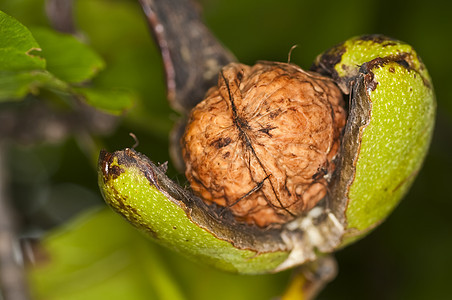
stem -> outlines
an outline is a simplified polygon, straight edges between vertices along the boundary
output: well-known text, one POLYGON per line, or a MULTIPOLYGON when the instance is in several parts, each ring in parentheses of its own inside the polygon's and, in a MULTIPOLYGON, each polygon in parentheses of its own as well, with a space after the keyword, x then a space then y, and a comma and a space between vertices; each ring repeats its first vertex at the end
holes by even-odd
POLYGON ((73 0, 46 0, 46 12, 50 22, 55 29, 61 32, 72 34, 76 34, 76 27, 74 22, 73 9, 73 0))
POLYGON ((15 225, 14 213, 10 205, 10 201, 7 189, 7 178, 6 153, 5 145, 0 142, 0 284, 1 290, 4 300, 26 300, 30 299, 23 266, 18 259, 19 248, 15 225))
POLYGON ((299 267, 295 272, 294 276, 285 292, 282 296, 280 300, 314 300, 327 284, 335 278, 337 274, 337 264, 333 256, 329 255, 320 258, 312 262, 309 262, 299 267))
POLYGON ((204 95, 208 89, 216 84, 218 72, 223 66, 235 60, 234 56, 219 42, 202 21, 198 8, 192 0, 139 0, 148 23, 161 53, 166 75, 167 89, 167 96, 173 108, 186 114, 199 102, 203 99, 204 95))

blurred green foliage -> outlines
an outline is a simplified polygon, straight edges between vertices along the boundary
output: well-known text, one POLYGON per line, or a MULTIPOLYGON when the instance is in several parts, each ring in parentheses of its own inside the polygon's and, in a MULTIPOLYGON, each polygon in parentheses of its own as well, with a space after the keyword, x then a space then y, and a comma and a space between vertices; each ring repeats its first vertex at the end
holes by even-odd
MULTIPOLYGON (((104 206, 98 191, 93 158, 101 146, 113 151, 134 144, 128 133, 134 132, 140 140, 139 150, 157 162, 168 161, 168 133, 178 116, 167 104, 161 62, 137 1, 131 0, 78 0, 75 7, 76 24, 86 43, 105 63, 105 68, 94 77, 85 91, 95 97, 104 91, 132 94, 133 104, 122 116, 115 130, 106 136, 93 136, 95 147, 88 146, 91 140, 75 135, 57 144, 41 143, 31 145, 11 144, 9 164, 11 186, 16 208, 22 215, 25 235, 36 235, 50 228, 58 231, 46 238, 44 245, 50 245, 55 253, 71 255, 65 262, 79 263, 79 273, 64 283, 77 286, 76 278, 85 277, 91 270, 104 271, 111 275, 108 285, 90 286, 98 299, 115 295, 130 295, 129 299, 176 299, 180 296, 189 299, 235 295, 233 299, 271 299, 284 289, 289 272, 276 275, 238 277, 197 266, 176 255, 148 242, 122 223, 119 217, 102 210, 99 218, 85 217, 67 229, 58 229, 70 218, 95 206, 104 206), (119 264, 108 263, 109 255, 119 255, 119 264), (82 229, 93 221, 98 231, 82 229), (67 249, 58 241, 72 240, 67 249), (152 272, 158 272, 158 285, 152 272)), ((442 0, 404 2, 400 0, 366 1, 351 0, 318 2, 313 0, 252 1, 248 0, 201 0, 200 4, 207 24, 217 36, 242 62, 251 64, 258 60, 286 61, 289 50, 295 44, 300 46, 292 52, 292 61, 307 69, 318 53, 352 36, 368 33, 380 33, 410 43, 421 56, 433 79, 438 102, 438 118, 432 146, 424 166, 409 194, 386 222, 365 239, 337 253, 340 274, 320 295, 319 299, 448 299, 452 265, 452 217, 452 198, 446 188, 452 179, 452 92, 448 83, 451 64, 452 43, 449 38, 452 19, 449 15, 451 4, 442 0)), ((0 9, 30 28, 49 28, 42 0, 0 0, 0 9)), ((59 290, 47 286, 59 276, 39 278, 37 293, 51 299, 67 299, 64 288, 74 292, 74 286, 57 285, 59 290)), ((170 176, 184 183, 183 179, 170 167, 170 176)), ((43 91, 37 98, 43 98, 48 95, 43 91)), ((60 73, 60 79, 70 80, 60 73)), ((21 106, 27 107, 27 100, 21 106)))
POLYGON ((46 237, 42 244, 43 252, 49 259, 40 263, 30 274, 31 281, 37 299, 81 299, 85 300, 98 299, 131 299, 135 300, 148 299, 169 299, 173 300, 186 299, 269 299, 280 294, 288 278, 287 272, 275 275, 253 276, 242 276, 225 273, 208 267, 195 264, 174 253, 166 251, 144 238, 140 233, 110 210, 110 208, 92 212, 82 215, 78 220, 46 237))

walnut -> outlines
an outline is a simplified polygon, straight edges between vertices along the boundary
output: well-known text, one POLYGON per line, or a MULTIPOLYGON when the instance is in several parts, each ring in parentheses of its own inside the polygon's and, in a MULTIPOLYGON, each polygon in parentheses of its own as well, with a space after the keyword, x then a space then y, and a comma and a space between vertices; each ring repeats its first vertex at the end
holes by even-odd
POLYGON ((237 220, 264 227, 273 224, 280 224, 288 221, 312 208, 326 195, 328 182, 335 167, 334 159, 340 145, 340 136, 346 120, 342 93, 332 81, 315 73, 305 71, 295 65, 282 63, 261 62, 251 67, 243 64, 233 63, 223 68, 219 75, 218 86, 210 89, 205 99, 192 110, 186 130, 181 142, 183 155, 186 166, 186 176, 190 183, 193 191, 208 203, 214 203, 229 208, 237 220))

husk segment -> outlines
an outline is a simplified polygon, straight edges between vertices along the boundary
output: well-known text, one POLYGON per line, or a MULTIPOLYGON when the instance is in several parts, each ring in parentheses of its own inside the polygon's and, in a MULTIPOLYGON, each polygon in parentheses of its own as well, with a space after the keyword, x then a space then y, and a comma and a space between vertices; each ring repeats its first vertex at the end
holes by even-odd
POLYGON ((336 180, 331 187, 331 204, 336 207, 335 214, 345 228, 342 246, 363 236, 382 222, 396 206, 408 190, 421 167, 432 137, 436 105, 432 84, 426 68, 412 47, 402 42, 379 35, 369 35, 350 39, 328 50, 318 57, 312 68, 315 71, 332 77, 350 100, 349 115, 341 146, 340 159, 336 180))

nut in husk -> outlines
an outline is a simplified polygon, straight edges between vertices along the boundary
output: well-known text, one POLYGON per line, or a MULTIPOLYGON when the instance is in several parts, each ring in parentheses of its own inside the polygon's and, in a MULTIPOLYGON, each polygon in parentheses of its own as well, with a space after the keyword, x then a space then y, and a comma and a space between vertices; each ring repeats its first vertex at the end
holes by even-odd
POLYGON ((219 73, 217 86, 211 88, 203 101, 194 108, 181 143, 183 156, 186 162, 186 174, 196 195, 176 184, 164 174, 164 170, 154 164, 146 157, 130 149, 101 155, 99 162, 99 181, 105 200, 129 221, 157 241, 194 259, 203 261, 223 270, 241 273, 260 273, 275 272, 314 260, 364 236, 384 220, 407 192, 420 169, 431 140, 436 108, 434 90, 427 70, 411 45, 382 36, 376 35, 353 38, 335 46, 318 56, 311 69, 314 73, 304 71, 294 65, 278 63, 259 63, 252 67, 239 64, 228 65, 219 73))

